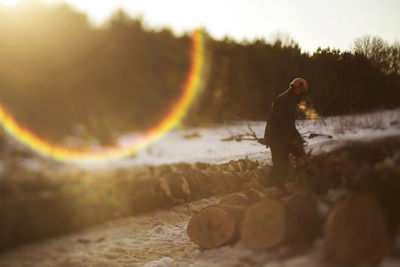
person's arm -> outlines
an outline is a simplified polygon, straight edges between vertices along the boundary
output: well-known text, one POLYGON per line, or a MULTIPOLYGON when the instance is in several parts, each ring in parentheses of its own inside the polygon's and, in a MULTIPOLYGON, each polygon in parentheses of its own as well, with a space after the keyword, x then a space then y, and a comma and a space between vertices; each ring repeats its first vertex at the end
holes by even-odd
POLYGON ((297 157, 303 157, 306 155, 303 144, 305 143, 305 140, 304 140, 296 127, 297 111, 297 106, 296 109, 291 111, 290 124, 291 127, 290 132, 290 139, 288 143, 291 153, 297 157))
POLYGON ((297 142, 302 144, 306 143, 304 139, 303 139, 301 135, 297 129, 298 128, 294 128, 294 132, 293 134, 294 138, 297 142))
POLYGON ((266 148, 268 148, 270 144, 271 125, 273 109, 274 107, 274 103, 272 103, 270 107, 269 111, 267 115, 267 120, 265 129, 264 134, 264 143, 266 146, 266 148))

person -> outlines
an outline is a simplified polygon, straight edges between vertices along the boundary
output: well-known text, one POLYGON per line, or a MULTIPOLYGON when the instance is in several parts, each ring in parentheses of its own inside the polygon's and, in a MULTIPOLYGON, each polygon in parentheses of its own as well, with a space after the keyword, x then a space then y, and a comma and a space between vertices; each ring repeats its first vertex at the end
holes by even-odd
POLYGON ((272 161, 273 165, 271 169, 271 185, 282 186, 287 179, 289 168, 289 154, 292 154, 297 157, 304 157, 306 154, 303 145, 305 142, 296 128, 295 122, 297 117, 297 104, 303 99, 304 95, 308 89, 308 83, 302 78, 296 78, 289 84, 289 88, 284 92, 276 97, 271 106, 264 134, 264 141, 267 148, 269 147, 271 151, 272 161))

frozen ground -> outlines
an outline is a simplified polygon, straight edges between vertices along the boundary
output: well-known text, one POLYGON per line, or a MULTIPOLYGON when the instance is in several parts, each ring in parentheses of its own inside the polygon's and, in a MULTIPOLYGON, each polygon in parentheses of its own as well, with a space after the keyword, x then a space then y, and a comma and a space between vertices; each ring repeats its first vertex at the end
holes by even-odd
MULTIPOLYGON (((234 159, 247 157, 252 160, 256 160, 267 163, 270 159, 270 152, 262 145, 252 140, 234 141, 220 141, 225 138, 251 133, 249 126, 256 134, 259 139, 263 137, 266 122, 238 122, 234 124, 192 128, 181 130, 174 130, 147 149, 140 151, 135 158, 124 159, 119 161, 84 166, 91 168, 144 165, 156 165, 181 162, 191 162, 222 163, 234 159)), ((306 149, 316 153, 322 149, 326 150, 347 140, 372 138, 387 135, 400 135, 400 109, 392 111, 386 111, 354 116, 341 116, 312 120, 298 120, 297 125, 299 131, 308 143, 306 149), (312 133, 321 135, 312 138, 308 138, 312 133)), ((123 144, 131 136, 125 136, 119 139, 119 144, 123 144)), ((252 138, 250 135, 244 138, 252 138)))
MULTIPOLYGON (((281 266, 300 267, 335 266, 327 265, 322 260, 322 244, 320 240, 316 241, 313 249, 306 254, 298 257, 287 259, 280 259, 277 255, 281 251, 268 253, 251 251, 245 248, 238 242, 234 247, 226 246, 216 249, 202 251, 187 238, 186 227, 190 218, 203 207, 218 202, 219 198, 211 198, 175 207, 168 210, 159 210, 143 215, 110 222, 97 226, 89 228, 83 231, 43 241, 39 243, 25 246, 6 253, 0 256, 0 266, 30 266, 51 267, 55 266, 66 267, 119 267, 123 266, 132 267, 140 266, 151 267, 232 267, 261 266, 276 267, 281 266)), ((381 266, 390 267, 399 266, 400 260, 386 259, 381 266)))
MULTIPOLYGON (((186 234, 186 227, 190 218, 203 207, 217 202, 218 198, 209 198, 175 207, 168 210, 158 210, 144 215, 131 217, 106 223, 78 232, 23 246, 0 254, 0 266, 70 266, 74 267, 89 266, 162 266, 166 267, 185 266, 199 267, 212 266, 327 266, 322 260, 321 254, 322 246, 321 241, 317 241, 311 251, 299 257, 288 259, 279 259, 276 253, 255 252, 246 249, 239 243, 233 247, 227 246, 221 248, 203 251, 190 242, 186 234)), ((172 132, 150 148, 139 153, 137 157, 101 165, 83 166, 87 168, 94 168, 139 165, 143 164, 156 165, 177 162, 200 162, 219 163, 245 157, 263 162, 270 161, 269 151, 255 141, 232 141, 224 142, 220 140, 235 135, 249 133, 248 123, 236 123, 238 124, 203 128, 195 128, 172 132)), ((351 117, 334 117, 313 121, 306 120, 298 122, 298 127, 308 143, 307 149, 315 153, 321 150, 327 150, 347 140, 372 138, 382 136, 400 135, 400 110, 396 110, 351 117), (322 135, 308 139, 312 133, 322 135)), ((262 138, 265 122, 253 122, 249 124, 258 136, 262 138)), ((380 266, 400 266, 400 260, 388 258, 380 266)), ((39 167, 31 162, 26 167, 39 167)))

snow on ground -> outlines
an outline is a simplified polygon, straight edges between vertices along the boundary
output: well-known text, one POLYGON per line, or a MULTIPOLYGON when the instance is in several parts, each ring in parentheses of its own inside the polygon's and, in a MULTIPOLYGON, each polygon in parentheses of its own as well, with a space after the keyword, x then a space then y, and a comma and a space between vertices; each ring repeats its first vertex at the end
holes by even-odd
MULTIPOLYGON (((202 251, 195 244, 191 243, 186 233, 186 229, 188 222, 193 215, 204 207, 219 202, 217 197, 207 199, 185 204, 166 210, 159 210, 146 214, 105 223, 82 231, 46 240, 28 245, 0 254, 0 267, 51 267, 55 266, 66 267, 171 267, 208 267, 257 266, 276 267, 280 266, 307 267, 328 266, 335 267, 335 265, 327 265, 322 258, 322 240, 317 240, 312 250, 307 253, 297 257, 286 259, 277 258, 277 252, 259 252, 246 249, 240 242, 233 246, 225 246, 220 248, 202 251)), ((400 261, 389 258, 382 263, 381 267, 390 267, 399 266, 400 261)))
MULTIPOLYGON (((53 266, 77 267, 86 266, 102 267, 127 266, 166 267, 189 266, 193 267, 222 266, 327 266, 322 260, 322 242, 318 240, 311 251, 298 257, 283 260, 276 257, 276 253, 254 252, 243 247, 240 242, 233 247, 227 246, 216 249, 202 251, 187 238, 186 229, 189 219, 203 207, 218 202, 218 198, 213 197, 185 204, 166 210, 159 210, 146 214, 109 222, 77 232, 26 245, 0 254, 0 266, 36 266, 40 267, 53 266)), ((232 125, 218 126, 203 128, 189 128, 182 131, 173 131, 149 148, 140 152, 135 158, 127 159, 100 166, 83 166, 87 168, 130 166, 145 164, 155 165, 178 162, 197 162, 220 163, 245 157, 267 163, 271 157, 268 149, 254 141, 237 141, 222 142, 221 139, 235 135, 249 133, 248 122, 239 122, 232 125)), ((298 128, 308 142, 307 149, 314 153, 329 149, 347 140, 374 138, 380 136, 400 135, 400 110, 395 110, 347 117, 331 117, 313 121, 309 120, 299 121, 298 128), (312 133, 321 135, 308 139, 312 133)), ((263 136, 265 122, 251 122, 250 125, 259 138, 263 136)), ((388 258, 381 264, 386 267, 400 266, 400 261, 388 258)), ((25 167, 35 169, 39 166, 29 161, 25 167)), ((125 142, 123 137, 119 142, 125 142)))
MULTIPOLYGON (((249 126, 256 134, 258 138, 263 138, 266 122, 238 122, 233 124, 204 127, 197 127, 171 131, 150 147, 139 152, 136 157, 120 160, 98 165, 86 165, 82 167, 93 168, 105 168, 122 166, 157 165, 181 162, 187 162, 192 163, 197 162, 216 163, 216 164, 247 157, 252 160, 256 160, 260 162, 270 162, 270 150, 253 140, 234 141, 220 141, 225 138, 250 133, 249 126)), ((326 150, 347 140, 372 138, 387 135, 400 135, 400 109, 396 110, 379 112, 353 116, 338 116, 312 120, 298 120, 297 125, 298 129, 308 143, 306 149, 317 153, 322 149, 326 150), (323 134, 313 138, 307 138, 311 133, 323 134), (327 135, 333 137, 328 139, 327 135)), ((120 138, 118 142, 121 146, 133 136, 127 135, 120 138)))

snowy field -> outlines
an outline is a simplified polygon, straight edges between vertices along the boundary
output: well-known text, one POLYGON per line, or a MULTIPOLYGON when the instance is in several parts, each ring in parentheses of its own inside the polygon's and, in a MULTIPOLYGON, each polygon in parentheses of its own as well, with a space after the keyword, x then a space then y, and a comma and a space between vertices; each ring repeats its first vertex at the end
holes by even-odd
MULTIPOLYGON (((270 150, 253 140, 233 141, 220 141, 233 136, 250 134, 253 130, 258 138, 263 138, 266 122, 238 122, 233 124, 204 127, 190 128, 172 131, 150 147, 139 152, 135 158, 120 160, 106 163, 87 165, 83 167, 95 168, 146 165, 157 165, 181 162, 203 162, 216 164, 247 157, 252 160, 256 160, 260 162, 270 162, 270 150)), ((400 135, 400 109, 392 111, 386 111, 354 116, 338 116, 312 120, 297 120, 297 128, 307 142, 306 150, 316 154, 321 150, 327 150, 348 140, 368 139, 383 136, 400 135), (319 134, 320 136, 309 138, 311 134, 319 134)), ((119 139, 118 143, 122 145, 125 140, 129 140, 132 136, 125 136, 119 139)), ((243 138, 253 139, 250 135, 243 138)))
MULTIPOLYGON (((198 267, 217 266, 327 266, 322 260, 322 240, 316 241, 312 250, 298 258, 282 259, 278 257, 279 252, 270 253, 249 251, 238 242, 234 247, 229 246, 203 251, 189 240, 186 233, 186 228, 189 218, 204 207, 219 202, 217 197, 207 199, 185 204, 166 210, 157 210, 150 213, 109 222, 74 233, 26 245, 0 254, 0 266, 69 266, 73 267, 94 266, 98 267, 135 266, 161 266, 165 267, 186 266, 198 267)), ((264 163, 270 162, 270 153, 264 146, 253 140, 231 141, 221 141, 221 139, 250 133, 249 126, 259 138, 263 136, 265 122, 239 122, 231 125, 212 126, 205 128, 191 128, 173 131, 149 148, 140 152, 136 157, 100 165, 85 165, 84 168, 107 168, 145 165, 156 165, 180 162, 196 162, 221 163, 245 157, 264 163)), ((314 154, 322 151, 327 151, 348 140, 366 140, 384 136, 400 136, 400 109, 348 117, 331 117, 323 119, 298 121, 298 129, 307 142, 306 150, 314 154)), ((400 266, 400 259, 387 258, 380 266, 400 266)), ((24 164, 26 168, 41 168, 32 160, 24 164)), ((119 141, 124 143, 124 137, 119 141)))

